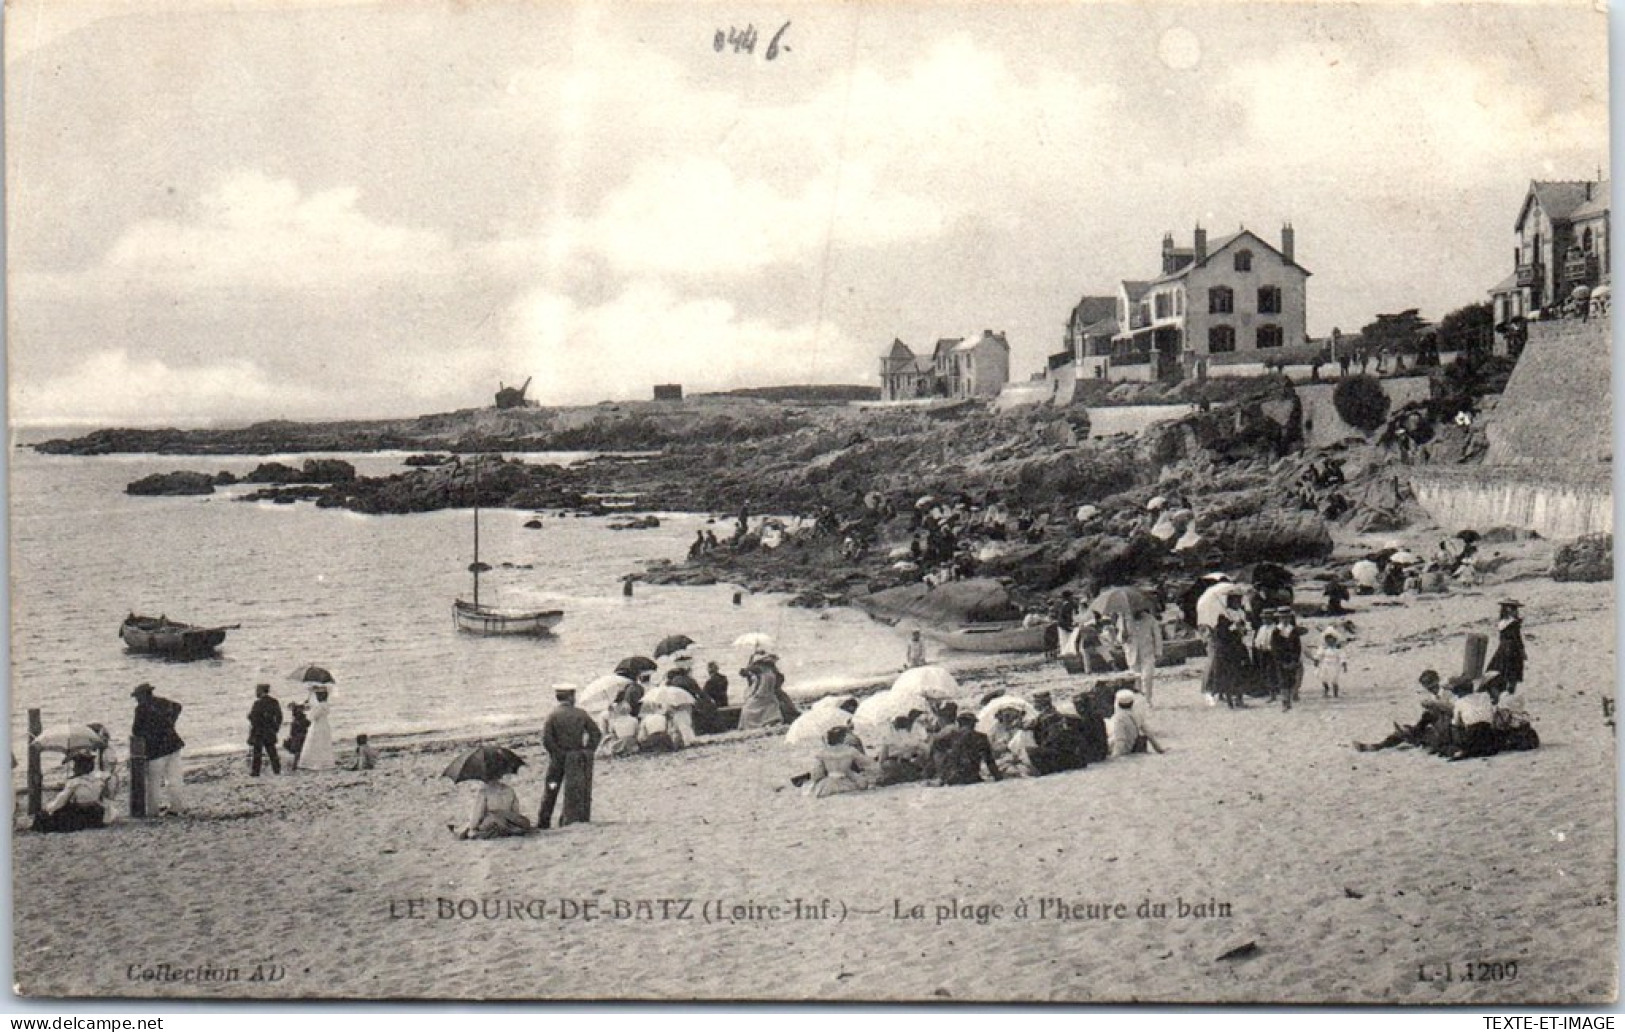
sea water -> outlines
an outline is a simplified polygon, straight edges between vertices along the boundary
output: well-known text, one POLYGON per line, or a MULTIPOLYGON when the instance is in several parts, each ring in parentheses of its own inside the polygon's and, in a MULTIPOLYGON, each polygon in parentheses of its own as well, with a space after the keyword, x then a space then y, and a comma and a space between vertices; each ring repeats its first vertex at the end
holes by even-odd
MULTIPOLYGON (((790 608, 785 597, 745 592, 736 606, 734 586, 666 587, 638 584, 631 598, 623 595, 621 577, 656 559, 681 559, 706 516, 664 513, 657 529, 615 531, 611 519, 541 514, 542 529, 526 529, 532 511, 481 510, 481 558, 494 569, 481 577, 481 602, 505 607, 562 609, 566 616, 551 637, 481 638, 454 629, 452 600, 470 595, 473 512, 465 509, 406 515, 362 515, 303 502, 290 505, 241 501, 255 486, 220 487, 210 496, 136 497, 123 493, 128 481, 178 469, 244 474, 263 461, 300 465, 306 457, 344 458, 364 476, 404 472, 403 453, 258 456, 54 456, 18 447, 10 455, 12 753, 20 758, 28 707, 42 708, 44 724, 103 722, 123 745, 133 709, 130 689, 144 681, 185 707, 178 727, 192 756, 245 748, 254 684, 267 681, 285 706, 306 696, 291 674, 304 663, 324 665, 337 679, 331 698, 335 744, 341 751, 357 733, 478 732, 537 726, 552 706, 555 682, 587 683, 628 655, 649 654, 661 637, 682 632, 700 643, 690 650, 702 681, 706 660, 717 660, 738 702, 746 686, 738 672, 748 654, 732 642, 750 631, 772 635, 790 693, 805 696, 883 677, 900 669, 906 646, 903 634, 853 611, 790 608), (127 651, 117 632, 130 612, 207 625, 237 624, 215 658, 176 663, 127 651)), ((580 455, 528 456, 529 463, 576 460, 580 455)), ((713 529, 726 538, 733 524, 720 519, 713 529)))

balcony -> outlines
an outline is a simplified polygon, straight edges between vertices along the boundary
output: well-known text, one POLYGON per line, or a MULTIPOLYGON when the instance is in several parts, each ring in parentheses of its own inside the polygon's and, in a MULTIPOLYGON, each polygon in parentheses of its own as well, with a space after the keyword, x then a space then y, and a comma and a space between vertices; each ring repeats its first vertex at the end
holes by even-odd
POLYGON ((1563 265, 1563 278, 1569 286, 1582 285, 1592 286, 1596 284, 1598 272, 1597 256, 1574 251, 1565 258, 1563 265))
POLYGON ((1541 267, 1537 264, 1525 264, 1516 267, 1516 284, 1520 287, 1529 287, 1538 284, 1541 278, 1541 267))

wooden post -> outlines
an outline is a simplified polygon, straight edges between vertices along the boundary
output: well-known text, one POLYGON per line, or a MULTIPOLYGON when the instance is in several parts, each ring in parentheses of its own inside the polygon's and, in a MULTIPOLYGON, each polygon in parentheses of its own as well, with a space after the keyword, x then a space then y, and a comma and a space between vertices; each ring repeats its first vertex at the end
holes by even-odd
POLYGON ((1476 679, 1482 675, 1485 666, 1488 644, 1487 635, 1480 633, 1469 633, 1464 644, 1462 677, 1476 679))
POLYGON ((27 760, 27 797, 26 812, 31 818, 41 812, 43 804, 43 778, 40 751, 35 742, 42 729, 41 709, 31 707, 27 712, 29 742, 27 760))
POLYGON ((147 753, 145 739, 133 736, 130 740, 129 761, 129 816, 134 819, 142 819, 147 817, 147 753))
POLYGON ((631 598, 634 594, 634 583, 632 577, 623 578, 623 596, 631 598))
POLYGON ((736 606, 742 605, 743 593, 739 591, 733 592, 732 600, 732 604, 736 606))

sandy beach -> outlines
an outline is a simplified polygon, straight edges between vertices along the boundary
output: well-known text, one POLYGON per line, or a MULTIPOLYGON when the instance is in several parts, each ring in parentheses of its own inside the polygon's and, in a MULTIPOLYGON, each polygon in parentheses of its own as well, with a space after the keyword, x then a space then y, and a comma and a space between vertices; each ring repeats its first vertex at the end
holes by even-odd
MULTIPOLYGON (((1389 605, 1357 597, 1344 697, 1323 701, 1311 673, 1299 708, 1210 709, 1198 692, 1199 661, 1162 671, 1151 725, 1169 752, 1116 760, 1071 774, 959 788, 904 786, 813 801, 787 784, 806 763, 776 735, 718 741, 671 756, 599 762, 593 824, 489 843, 455 841, 447 831, 467 790, 438 776, 458 743, 387 744, 378 770, 249 780, 239 758, 191 771, 189 816, 70 836, 14 837, 15 983, 25 995, 262 997, 1372 1002, 1393 1004, 1600 1003, 1616 996, 1614 734, 1603 722, 1614 674, 1614 586, 1555 584, 1541 576, 1389 605), (1530 658, 1524 697, 1544 743, 1538 751, 1453 763, 1405 749, 1359 754, 1351 746, 1413 719, 1412 685, 1421 669, 1459 670, 1464 633, 1492 629, 1496 598, 1510 591, 1523 599, 1530 658)), ((966 691, 1069 692, 1089 683, 1033 656, 976 675, 966 691)), ((544 762, 534 735, 511 739, 531 763, 514 781, 526 808, 536 807, 544 762)))

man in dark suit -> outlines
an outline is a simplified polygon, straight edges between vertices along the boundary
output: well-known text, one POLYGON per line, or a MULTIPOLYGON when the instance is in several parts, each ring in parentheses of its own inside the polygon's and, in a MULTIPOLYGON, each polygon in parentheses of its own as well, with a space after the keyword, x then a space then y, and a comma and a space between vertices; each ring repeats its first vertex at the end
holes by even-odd
POLYGON ((555 694, 558 704, 544 723, 542 744, 549 757, 545 792, 538 815, 537 826, 548 829, 562 788, 565 797, 560 826, 590 822, 594 754, 602 738, 602 731, 587 713, 574 705, 576 691, 572 685, 557 685, 555 694))
POLYGON ((254 702, 248 715, 250 726, 248 743, 251 747, 251 776, 257 777, 261 774, 262 752, 268 759, 273 773, 280 774, 280 762, 277 746, 277 737, 283 721, 283 713, 279 701, 270 695, 270 684, 256 684, 254 702))
POLYGON ((130 693, 137 700, 131 735, 144 742, 147 760, 147 811, 149 815, 166 815, 180 809, 183 773, 179 756, 185 743, 175 730, 182 704, 155 695, 154 685, 142 683, 130 693))

